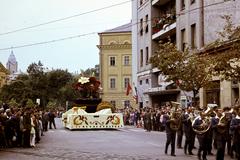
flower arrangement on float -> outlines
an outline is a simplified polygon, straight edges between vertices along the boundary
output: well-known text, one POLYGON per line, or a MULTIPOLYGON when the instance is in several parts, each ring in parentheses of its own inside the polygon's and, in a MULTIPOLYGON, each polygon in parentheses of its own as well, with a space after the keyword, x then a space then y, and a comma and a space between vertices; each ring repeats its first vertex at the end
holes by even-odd
POLYGON ((87 77, 81 76, 78 80, 78 81, 74 86, 75 89, 80 92, 81 98, 99 98, 99 94, 101 87, 100 89, 100 84, 101 84, 99 80, 98 80, 94 77, 87 77))

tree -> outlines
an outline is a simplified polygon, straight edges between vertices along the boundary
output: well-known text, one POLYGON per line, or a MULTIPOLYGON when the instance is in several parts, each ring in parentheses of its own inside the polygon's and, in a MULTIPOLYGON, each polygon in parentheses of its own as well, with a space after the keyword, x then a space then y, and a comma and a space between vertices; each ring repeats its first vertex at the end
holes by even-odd
POLYGON ((221 17, 226 21, 226 25, 224 26, 223 31, 219 32, 220 38, 205 47, 203 51, 201 51, 203 55, 204 54, 211 58, 212 64, 210 68, 211 74, 220 77, 220 80, 240 80, 240 30, 240 26, 234 26, 233 24, 230 16, 225 15, 221 17))
POLYGON ((9 106, 14 107, 18 107, 19 104, 18 104, 14 98, 13 98, 9 101, 8 105, 9 103, 9 106))
POLYGON ((44 73, 45 68, 44 68, 42 63, 39 61, 38 63, 34 63, 30 64, 28 68, 27 67, 27 72, 29 77, 28 86, 30 88, 31 92, 31 99, 34 101, 39 98, 40 98, 41 102, 40 106, 42 107, 46 106, 48 99, 48 95, 49 93, 47 89, 48 85, 47 76, 45 72, 44 73))
POLYGON ((26 106, 32 108, 34 108, 36 106, 33 102, 32 99, 28 99, 26 103, 26 106))
POLYGON ((12 98, 16 100, 17 103, 22 104, 26 99, 26 97, 29 97, 30 92, 29 87, 23 82, 25 81, 17 80, 12 83, 8 85, 4 85, 1 90, 0 96, 2 100, 6 101, 4 102, 9 102, 12 98))
POLYGON ((58 104, 60 105, 64 105, 66 101, 66 99, 64 96, 70 97, 65 94, 70 94, 71 90, 68 90, 68 89, 69 82, 72 82, 73 78, 73 76, 66 70, 56 69, 58 70, 53 70, 47 73, 47 77, 48 85, 47 89, 49 94, 48 95, 49 97, 47 98, 52 99, 56 99, 58 104))
POLYGON ((209 59, 193 54, 187 50, 183 51, 179 51, 175 45, 174 43, 168 42, 164 43, 160 42, 159 46, 159 50, 150 58, 150 62, 152 63, 153 67, 157 67, 160 71, 160 73, 166 76, 166 81, 172 81, 178 84, 179 88, 182 90, 188 91, 192 91, 193 93, 193 100, 195 101, 200 88, 205 87, 208 85, 212 77, 208 73, 209 64, 209 59))
POLYGON ((95 67, 93 68, 89 68, 84 71, 85 70, 81 70, 81 75, 87 77, 92 77, 92 76, 97 78, 98 80, 99 78, 99 65, 95 65, 95 67))

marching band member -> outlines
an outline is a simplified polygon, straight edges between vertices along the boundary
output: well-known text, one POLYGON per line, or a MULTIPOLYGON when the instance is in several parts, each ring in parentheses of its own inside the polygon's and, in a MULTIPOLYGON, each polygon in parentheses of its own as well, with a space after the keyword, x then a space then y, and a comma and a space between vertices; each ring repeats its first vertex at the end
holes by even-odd
POLYGON ((216 142, 217 152, 216 156, 216 160, 223 160, 224 158, 225 149, 226 145, 227 138, 228 134, 227 136, 228 129, 225 128, 227 127, 225 123, 222 123, 220 118, 223 116, 222 111, 223 110, 219 109, 217 110, 216 111, 216 116, 212 118, 211 123, 213 131, 213 133, 214 141, 216 142))
MULTIPOLYGON (((207 157, 207 140, 208 142, 207 135, 208 137, 207 132, 202 133, 198 133, 197 131, 197 138, 199 142, 198 155, 199 160, 207 160, 206 155, 207 157)), ((200 129, 205 126, 203 126, 205 118, 206 118, 204 113, 202 112, 200 112, 200 116, 196 118, 194 122, 193 123, 193 128, 196 129, 200 129)))
POLYGON ((238 108, 236 112, 236 117, 232 119, 230 125, 230 129, 233 133, 233 147, 236 154, 236 158, 239 160, 240 160, 240 144, 239 146, 240 142, 240 108, 238 108))
POLYGON ((165 153, 166 155, 168 151, 168 147, 170 143, 171 145, 171 156, 176 156, 175 153, 175 143, 176 135, 176 131, 171 129, 170 125, 171 121, 174 121, 170 119, 169 110, 169 108, 167 112, 164 116, 164 117, 166 120, 166 127, 165 125, 167 140, 166 139, 165 149, 165 153))
POLYGON ((192 126, 192 121, 191 121, 193 117, 192 113, 192 109, 193 108, 189 107, 185 110, 187 111, 182 115, 182 119, 183 131, 185 135, 185 136, 184 153, 187 154, 187 150, 189 155, 193 155, 192 150, 194 146, 195 131, 194 133, 192 126))

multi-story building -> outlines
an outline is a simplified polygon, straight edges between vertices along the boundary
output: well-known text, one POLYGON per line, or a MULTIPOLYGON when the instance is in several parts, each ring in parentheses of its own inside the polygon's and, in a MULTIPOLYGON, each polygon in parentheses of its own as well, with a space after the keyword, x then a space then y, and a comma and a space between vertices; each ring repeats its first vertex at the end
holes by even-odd
POLYGON ((100 51, 99 53, 100 61, 100 79, 103 90, 101 97, 103 101, 108 101, 112 103, 117 109, 122 109, 128 107, 133 107, 134 109, 136 103, 134 101, 132 94, 126 95, 126 91, 128 86, 128 84, 132 84, 132 51, 131 28, 131 23, 130 23, 99 33, 99 37, 100 41, 98 47, 100 51))
MULTIPOLYGON (((217 32, 221 32, 226 22, 221 16, 228 15, 232 17, 233 24, 240 25, 240 18, 239 20, 240 12, 240 1, 228 0, 176 0, 177 25, 177 43, 178 49, 182 50, 186 47, 189 47, 191 49, 200 49, 206 45, 214 41, 218 38, 221 38, 217 32)), ((207 103, 216 103, 222 107, 229 106, 233 105, 236 98, 239 98, 239 87, 238 82, 225 81, 221 81, 217 78, 213 80, 216 83, 215 88, 205 88, 201 89, 199 94, 200 100, 200 106, 206 106, 207 103)))
POLYGON ((173 43, 177 42, 176 41, 176 18, 175 1, 171 0, 133 0, 132 5, 132 11, 133 19, 132 23, 133 53, 133 59, 136 59, 133 62, 133 77, 138 77, 132 80, 137 85, 139 106, 142 107, 156 107, 163 104, 168 101, 179 101, 181 93, 179 89, 171 83, 165 81, 164 76, 160 74, 159 70, 157 68, 153 68, 149 62, 150 58, 158 49, 159 41, 165 42, 170 38, 173 43))
POLYGON ((1 62, 0 63, 0 88, 4 85, 6 84, 7 80, 7 76, 9 75, 9 71, 3 66, 1 62))

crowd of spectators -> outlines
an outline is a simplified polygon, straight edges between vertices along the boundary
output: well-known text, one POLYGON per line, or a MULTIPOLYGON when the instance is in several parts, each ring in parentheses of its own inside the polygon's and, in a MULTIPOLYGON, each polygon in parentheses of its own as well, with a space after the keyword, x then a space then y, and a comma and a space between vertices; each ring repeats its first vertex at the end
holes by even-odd
POLYGON ((41 136, 44 136, 44 132, 48 131, 48 129, 52 129, 53 127, 56 129, 55 121, 54 120, 55 116, 55 112, 52 110, 48 111, 35 108, 27 107, 20 107, 8 106, 7 104, 3 104, 0 108, 0 148, 21 147, 35 147, 37 143, 39 143, 41 139, 41 136))
POLYGON ((147 131, 164 131, 165 129, 166 122, 163 115, 167 113, 167 105, 165 105, 157 108, 149 108, 147 107, 138 109, 128 108, 124 109, 123 113, 124 125, 129 125, 134 126, 138 128, 142 128, 146 130, 147 131))

